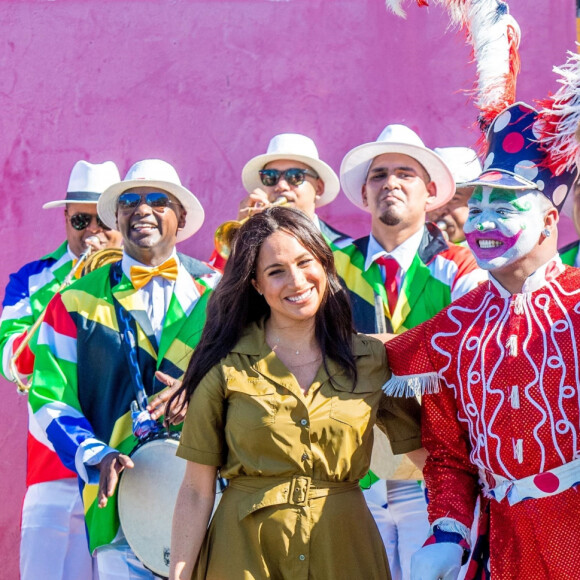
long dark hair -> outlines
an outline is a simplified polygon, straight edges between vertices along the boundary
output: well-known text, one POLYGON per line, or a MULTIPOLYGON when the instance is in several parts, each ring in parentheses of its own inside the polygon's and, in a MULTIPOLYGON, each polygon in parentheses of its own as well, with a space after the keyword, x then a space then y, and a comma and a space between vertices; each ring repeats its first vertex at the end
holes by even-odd
POLYGON ((276 231, 281 230, 295 237, 322 264, 327 276, 326 290, 315 319, 315 335, 321 351, 326 371, 326 355, 336 361, 353 378, 353 389, 357 379, 357 373, 352 346, 354 330, 349 299, 337 276, 332 252, 310 218, 301 211, 282 207, 272 207, 252 217, 239 229, 222 278, 208 301, 206 322, 199 342, 192 355, 181 387, 168 402, 169 409, 183 392, 187 392, 182 405, 186 404, 199 383, 209 370, 228 354, 239 340, 245 327, 268 316, 270 309, 264 298, 254 288, 252 282, 261 248, 265 240, 276 231))

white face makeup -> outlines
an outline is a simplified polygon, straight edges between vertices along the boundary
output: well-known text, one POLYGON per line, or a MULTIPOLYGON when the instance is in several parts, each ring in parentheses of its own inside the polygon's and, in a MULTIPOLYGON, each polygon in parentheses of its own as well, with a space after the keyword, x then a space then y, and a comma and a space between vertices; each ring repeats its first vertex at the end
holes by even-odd
POLYGON ((527 190, 511 190, 477 186, 468 203, 469 215, 464 226, 466 239, 480 267, 487 270, 493 270, 505 267, 531 252, 538 243, 544 228, 543 196, 539 192, 527 190))

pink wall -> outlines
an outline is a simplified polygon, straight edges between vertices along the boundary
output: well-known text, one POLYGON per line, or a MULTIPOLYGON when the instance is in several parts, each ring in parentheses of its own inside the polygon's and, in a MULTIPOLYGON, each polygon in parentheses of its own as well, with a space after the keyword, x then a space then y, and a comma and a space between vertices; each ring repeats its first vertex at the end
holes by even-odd
MULTIPOLYGON (((314 137, 323 158, 337 169, 346 151, 363 142, 374 140, 385 124, 402 121, 417 130, 429 146, 473 145, 479 134, 471 127, 477 113, 462 90, 473 84, 475 68, 460 33, 446 31, 447 19, 441 8, 420 9, 410 3, 406 22, 385 11, 383 0, 241 0, 219 1, 24 0, 0 3, 0 119, 0 165, 2 169, 0 193, 5 201, 0 223, 5 244, 0 277, 0 288, 6 285, 9 272, 56 247, 63 238, 62 210, 40 210, 41 204, 64 195, 70 169, 78 158, 98 162, 113 158, 123 174, 134 161, 149 157, 160 157, 175 164, 184 182, 198 195, 206 209, 207 220, 201 232, 180 249, 202 259, 211 253, 213 231, 220 222, 233 216, 243 192, 239 176, 245 160, 264 151, 270 136, 285 131, 301 132, 314 137)), ((557 89, 551 66, 565 62, 565 50, 575 50, 575 0, 511 0, 511 10, 523 29, 522 66, 517 97, 524 101, 542 97, 557 89)), ((25 398, 17 397, 12 386, 4 382, 7 395, 0 411, 0 440, 4 451, 0 460, 0 540, 1 578, 16 578, 19 511, 24 490, 25 398)), ((343 230, 362 235, 368 227, 368 218, 341 197, 320 214, 343 230)))

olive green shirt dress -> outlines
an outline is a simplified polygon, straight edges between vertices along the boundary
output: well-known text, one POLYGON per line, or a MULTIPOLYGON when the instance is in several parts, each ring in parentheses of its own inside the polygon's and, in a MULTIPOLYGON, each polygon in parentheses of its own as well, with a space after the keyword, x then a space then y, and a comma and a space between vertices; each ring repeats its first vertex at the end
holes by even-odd
POLYGON ((331 359, 327 359, 328 372, 321 365, 307 394, 303 393, 295 378, 265 342, 263 324, 255 323, 248 327, 232 351, 203 378, 191 398, 177 454, 186 460, 217 467, 229 484, 212 519, 192 577, 196 579, 223 580, 282 579, 286 580, 389 579, 390 575, 382 541, 358 484, 369 468, 373 439, 372 428, 375 423, 388 435, 394 453, 405 453, 421 447, 419 405, 415 399, 387 397, 381 388, 390 376, 384 345, 379 341, 363 335, 353 336, 358 376, 356 388, 343 369, 331 359))

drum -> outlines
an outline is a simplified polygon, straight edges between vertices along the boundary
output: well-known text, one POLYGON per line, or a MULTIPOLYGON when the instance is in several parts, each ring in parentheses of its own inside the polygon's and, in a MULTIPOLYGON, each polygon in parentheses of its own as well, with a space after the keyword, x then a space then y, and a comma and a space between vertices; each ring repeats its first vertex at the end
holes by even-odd
POLYGON ((134 449, 131 455, 134 465, 134 469, 125 469, 121 475, 118 488, 118 511, 122 528, 129 545, 141 562, 154 573, 165 577, 169 577, 169 564, 172 518, 178 493, 185 471, 186 461, 176 456, 179 434, 164 432, 149 438, 134 449))
MULTIPOLYGON (((134 465, 134 469, 125 469, 121 474, 118 487, 118 509, 121 526, 130 547, 144 566, 159 576, 169 577, 169 568, 172 520, 177 497, 185 472, 186 460, 176 456, 180 433, 164 431, 150 436, 136 447, 131 454, 134 465)), ((216 485, 216 496, 213 511, 217 508, 224 486, 224 480, 217 480, 216 485)))

